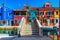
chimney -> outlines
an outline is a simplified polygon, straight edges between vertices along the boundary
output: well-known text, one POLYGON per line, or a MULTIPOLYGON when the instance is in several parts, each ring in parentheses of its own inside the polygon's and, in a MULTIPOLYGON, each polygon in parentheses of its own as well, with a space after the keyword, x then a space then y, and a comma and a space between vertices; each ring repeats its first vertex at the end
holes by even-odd
POLYGON ((28 5, 24 4, 24 9, 26 12, 26 8, 27 6, 28 5))
POLYGON ((24 4, 24 10, 27 11, 29 9, 29 5, 28 4, 24 4))
POLYGON ((47 8, 51 7, 51 6, 50 2, 46 2, 43 7, 43 8, 47 8))

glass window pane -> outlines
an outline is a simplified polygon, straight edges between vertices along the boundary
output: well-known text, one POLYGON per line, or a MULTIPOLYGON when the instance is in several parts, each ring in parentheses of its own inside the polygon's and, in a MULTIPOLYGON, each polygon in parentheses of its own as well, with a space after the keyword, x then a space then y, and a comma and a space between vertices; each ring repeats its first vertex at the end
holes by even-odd
POLYGON ((46 15, 49 16, 49 12, 46 12, 46 15))
POLYGON ((46 13, 47 16, 51 16, 55 13, 51 12, 46 12, 46 13))
POLYGON ((50 20, 50 23, 53 23, 54 21, 55 20, 50 20))
POLYGON ((51 16, 55 13, 52 12, 50 12, 50 16, 51 16))
POLYGON ((58 15, 58 11, 56 11, 56 15, 58 15))
POLYGON ((44 15, 44 12, 40 12, 40 15, 44 15))
POLYGON ((56 23, 58 23, 58 19, 56 19, 56 23))
POLYGON ((26 15, 26 12, 21 12, 20 14, 22 15, 26 15))
POLYGON ((19 15, 19 12, 14 12, 14 15, 19 15))

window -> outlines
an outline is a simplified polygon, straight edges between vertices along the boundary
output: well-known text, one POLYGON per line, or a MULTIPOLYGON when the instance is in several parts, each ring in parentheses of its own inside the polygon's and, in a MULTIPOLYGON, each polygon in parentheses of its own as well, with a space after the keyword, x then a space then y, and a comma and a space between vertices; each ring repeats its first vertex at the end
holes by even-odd
POLYGON ((45 12, 47 13, 45 14, 49 16, 49 12, 45 12))
POLYGON ((17 20, 14 21, 17 22, 17 20))
POLYGON ((6 33, 5 29, 3 32, 4 33, 6 33))
POLYGON ((40 15, 44 15, 44 12, 40 12, 40 15))
POLYGON ((10 25, 10 20, 8 20, 8 25, 10 25))
POLYGON ((43 23, 47 23, 47 20, 43 20, 43 23))
POLYGON ((50 12, 50 16, 51 16, 55 13, 52 12, 50 12))
POLYGON ((51 5, 46 5, 46 7, 49 7, 51 5))
POLYGON ((26 12, 21 12, 20 15, 26 15, 26 12))
POLYGON ((10 14, 12 13, 8 12, 8 16, 12 15, 10 14))
POLYGON ((58 23, 58 19, 56 19, 56 23, 58 23))
POLYGON ((2 14, 3 13, 0 13, 0 17, 2 14))
POLYGON ((51 16, 55 13, 51 12, 46 12, 46 13, 47 16, 51 16))
POLYGON ((54 20, 50 20, 50 23, 54 23, 54 20))
POLYGON ((56 15, 58 15, 58 11, 56 11, 56 15))
POLYGON ((11 26, 13 26, 13 22, 15 21, 11 21, 11 26))
POLYGON ((9 26, 13 26, 13 21, 12 20, 8 20, 8 24, 9 26))
POLYGON ((29 9, 28 5, 26 8, 29 9))
POLYGON ((11 34, 14 34, 14 31, 11 31, 11 34))
POLYGON ((15 12, 14 15, 19 15, 19 12, 15 12))
POLYGON ((7 22, 3 21, 3 25, 4 24, 7 22))

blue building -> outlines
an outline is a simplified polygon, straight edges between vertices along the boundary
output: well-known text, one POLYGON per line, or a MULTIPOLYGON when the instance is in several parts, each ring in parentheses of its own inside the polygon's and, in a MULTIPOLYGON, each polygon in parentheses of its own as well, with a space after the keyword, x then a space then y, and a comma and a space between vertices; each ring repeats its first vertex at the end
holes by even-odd
POLYGON ((1 14, 0 19, 1 23, 0 26, 5 25, 11 25, 13 18, 13 10, 11 10, 7 8, 6 7, 4 3, 3 3, 2 7, 0 9, 0 16, 1 14))
POLYGON ((0 21, 1 19, 1 5, 0 7, 0 21))
POLYGON ((6 19, 7 17, 7 23, 9 26, 13 26, 13 10, 7 10, 7 14, 6 19))

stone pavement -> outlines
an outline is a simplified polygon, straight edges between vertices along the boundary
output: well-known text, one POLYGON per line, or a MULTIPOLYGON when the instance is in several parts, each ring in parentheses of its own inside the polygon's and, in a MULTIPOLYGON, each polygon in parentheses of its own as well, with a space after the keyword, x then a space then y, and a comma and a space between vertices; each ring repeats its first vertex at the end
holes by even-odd
POLYGON ((14 40, 53 40, 49 37, 21 37, 13 39, 14 40))
POLYGON ((26 36, 22 37, 14 36, 15 37, 10 37, 0 38, 0 40, 53 40, 49 37, 43 36, 44 37, 36 36, 26 36))
POLYGON ((16 37, 6 37, 4 38, 0 38, 0 40, 12 40, 16 37))
POLYGON ((18 37, 16 36, 10 36, 8 37, 1 37, 0 40, 12 40, 18 37))

